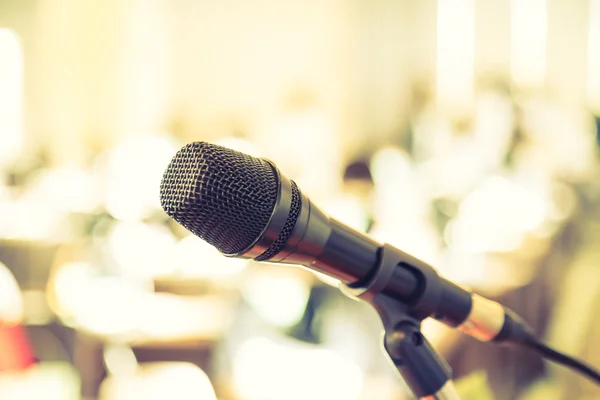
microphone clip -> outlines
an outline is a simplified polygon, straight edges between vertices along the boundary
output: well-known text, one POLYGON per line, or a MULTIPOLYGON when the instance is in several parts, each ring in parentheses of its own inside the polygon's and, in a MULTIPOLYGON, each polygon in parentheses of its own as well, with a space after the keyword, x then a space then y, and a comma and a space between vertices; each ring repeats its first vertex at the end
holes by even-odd
POLYGON ((436 310, 441 299, 442 281, 432 267, 419 270, 425 275, 424 284, 420 289, 418 297, 412 302, 402 302, 386 294, 385 290, 393 279, 394 272, 406 262, 406 254, 390 245, 386 244, 381 248, 380 261, 373 275, 365 282, 352 285, 342 285, 342 291, 347 295, 369 303, 374 307, 381 319, 384 327, 383 346, 390 359, 411 390, 417 398, 455 400, 459 398, 452 381, 452 370, 445 360, 441 357, 422 334, 420 328, 422 320, 436 310))

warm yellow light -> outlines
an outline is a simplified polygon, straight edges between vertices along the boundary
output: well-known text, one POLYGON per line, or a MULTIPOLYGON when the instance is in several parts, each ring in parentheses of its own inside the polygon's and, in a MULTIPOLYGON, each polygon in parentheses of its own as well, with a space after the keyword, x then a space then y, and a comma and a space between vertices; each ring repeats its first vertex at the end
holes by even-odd
POLYGON ((448 111, 462 113, 470 108, 473 96, 475 12, 473 0, 438 0, 437 19, 437 98, 439 107, 448 111))
POLYGON ((125 277, 143 279, 148 279, 169 274, 176 268, 171 257, 176 242, 174 237, 165 226, 138 222, 118 222, 109 233, 108 248, 118 265, 120 274, 125 277))
POLYGON ((59 266, 53 273, 48 283, 47 300, 50 307, 63 321, 73 321, 80 307, 87 299, 87 289, 96 273, 93 268, 89 263, 79 262, 71 262, 59 266))
POLYGON ((600 114, 600 0, 590 0, 589 19, 588 46, 588 53, 587 72, 588 76, 587 89, 587 93, 589 105, 596 114, 600 114))
POLYGON ((217 249, 198 237, 193 235, 189 235, 178 242, 174 247, 172 262, 178 273, 184 277, 216 278, 223 277, 221 278, 236 276, 242 272, 247 263, 244 259, 223 256, 217 249))
POLYGON ((195 365, 187 363, 164 362, 162 363, 149 363, 140 367, 136 373, 130 376, 110 376, 102 383, 99 396, 99 400, 123 400, 138 399, 157 400, 161 399, 186 400, 196 399, 209 400, 217 400, 212 384, 205 372, 195 365))
MULTIPOLYGON (((220 336, 229 323, 232 304, 226 299, 212 296, 192 297, 183 297, 169 294, 148 292, 119 278, 94 276, 91 266, 81 263, 72 263, 60 267, 53 277, 50 288, 50 303, 63 322, 87 332, 102 336, 125 335, 142 340, 173 340, 183 338, 214 338, 220 336)), ((120 363, 120 358, 124 353, 116 353, 117 359, 110 357, 116 355, 111 353, 108 362, 116 361, 107 367, 119 369, 119 365, 126 371, 133 371, 131 360, 124 359, 126 364, 120 363)))
POLYGON ((130 376, 136 373, 138 366, 137 360, 133 351, 132 348, 127 345, 113 344, 107 344, 104 349, 103 354, 103 358, 106 369, 110 375, 119 376, 130 376))
POLYGON ((51 170, 43 170, 36 176, 32 184, 33 187, 31 197, 36 198, 53 207, 53 209, 63 212, 70 212, 91 213, 99 206, 100 200, 100 193, 96 184, 94 175, 82 169, 70 168, 59 168, 51 170))
POLYGON ((258 274, 250 279, 243 290, 244 297, 257 313, 265 320, 277 326, 288 327, 298 322, 304 313, 309 295, 309 288, 308 283, 293 275, 274 276, 270 274, 258 274))
POLYGON ((8 324, 13 324, 20 323, 23 318, 23 301, 20 289, 12 273, 4 264, 0 263, 0 325, 7 323, 8 324))
POLYGON ((12 239, 42 240, 59 241, 63 238, 56 234, 60 231, 60 214, 47 203, 40 199, 35 199, 32 195, 31 198, 27 198, 11 201, 3 201, 0 210, 0 237, 12 239))
POLYGON ((530 87, 542 85, 545 81, 546 69, 546 46, 547 24, 547 0, 511 0, 511 73, 512 81, 518 86, 530 87))
POLYGON ((223 296, 210 296, 186 297, 165 293, 141 293, 137 296, 135 308, 129 316, 134 322, 136 331, 141 332, 143 338, 165 341, 171 341, 179 339, 194 339, 213 340, 221 336, 230 323, 233 312, 234 303, 223 296))
POLYGON ((243 344, 233 360, 233 382, 241 400, 283 399, 290 400, 302 400, 306 399, 317 400, 357 400, 360 396, 363 385, 363 373, 357 365, 329 350, 294 342, 278 341, 262 337, 251 338, 243 344))
POLYGON ((21 372, 3 372, 0 376, 0 398, 4 400, 36 400, 40 399, 51 400, 77 400, 81 399, 80 376, 73 366, 67 363, 59 362, 42 362, 25 371, 21 372))
POLYGON ((542 194, 498 176, 494 176, 487 179, 475 190, 466 197, 460 206, 458 216, 447 227, 446 232, 447 240, 455 250, 469 254, 484 254, 490 252, 508 252, 516 249, 521 243, 525 234, 532 232, 541 226, 548 217, 550 210, 549 202, 542 194))
POLYGON ((19 147, 22 139, 23 89, 23 65, 22 52, 18 38, 13 31, 4 28, 0 28, 0 165, 9 161, 19 147))
POLYGON ((159 194, 159 186, 164 170, 179 147, 167 137, 150 136, 131 139, 123 142, 109 154, 107 167, 105 205, 109 213, 117 219, 127 221, 135 221, 143 219, 160 209, 159 194))
POLYGON ((137 291, 121 279, 113 277, 101 277, 84 283, 84 291, 79 298, 71 297, 75 304, 70 304, 74 311, 74 325, 83 330, 101 336, 119 335, 134 332, 137 327, 136 320, 142 300, 139 289, 137 291))

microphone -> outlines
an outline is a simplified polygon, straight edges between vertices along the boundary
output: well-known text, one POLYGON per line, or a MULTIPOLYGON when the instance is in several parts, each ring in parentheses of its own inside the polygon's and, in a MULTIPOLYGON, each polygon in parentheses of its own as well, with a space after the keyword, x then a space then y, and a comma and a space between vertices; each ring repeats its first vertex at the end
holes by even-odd
POLYGON ((223 255, 277 263, 301 265, 340 280, 350 289, 363 287, 374 280, 384 259, 392 253, 396 264, 381 293, 416 310, 419 318, 432 317, 481 341, 512 342, 523 344, 532 337, 531 329, 514 313, 498 303, 470 292, 439 276, 432 267, 422 261, 387 244, 382 244, 365 234, 353 229, 329 216, 309 199, 299 188, 297 184, 282 173, 272 162, 206 142, 193 142, 180 149, 167 167, 160 185, 160 204, 168 215, 188 230, 218 249, 223 255))

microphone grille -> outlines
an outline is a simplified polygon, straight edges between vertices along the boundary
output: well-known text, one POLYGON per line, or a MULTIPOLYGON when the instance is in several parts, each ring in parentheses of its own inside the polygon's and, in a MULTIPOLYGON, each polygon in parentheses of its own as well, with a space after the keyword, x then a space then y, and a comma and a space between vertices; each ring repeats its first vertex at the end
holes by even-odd
POLYGON ((278 193, 277 177, 271 165, 265 161, 224 147, 204 142, 194 142, 183 147, 174 157, 164 173, 160 189, 161 206, 168 215, 187 229, 212 245, 224 254, 232 254, 242 251, 253 243, 265 228, 274 209, 278 193))

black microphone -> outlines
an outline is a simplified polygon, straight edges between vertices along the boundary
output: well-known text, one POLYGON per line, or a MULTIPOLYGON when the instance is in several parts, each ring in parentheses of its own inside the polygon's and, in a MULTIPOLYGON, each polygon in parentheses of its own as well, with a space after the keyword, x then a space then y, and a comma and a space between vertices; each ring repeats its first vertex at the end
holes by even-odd
POLYGON ((161 205, 168 215, 191 232, 211 244, 226 256, 239 257, 268 262, 301 265, 338 279, 349 288, 358 288, 367 284, 376 276, 385 254, 393 254, 395 266, 389 279, 380 292, 404 304, 411 305, 421 319, 429 316, 460 330, 482 341, 522 342, 531 336, 531 330, 514 313, 497 303, 470 292, 441 277, 426 263, 389 245, 384 245, 330 217, 317 206, 287 177, 269 160, 257 158, 220 146, 203 142, 194 142, 183 147, 174 157, 165 171, 160 188, 161 205))

